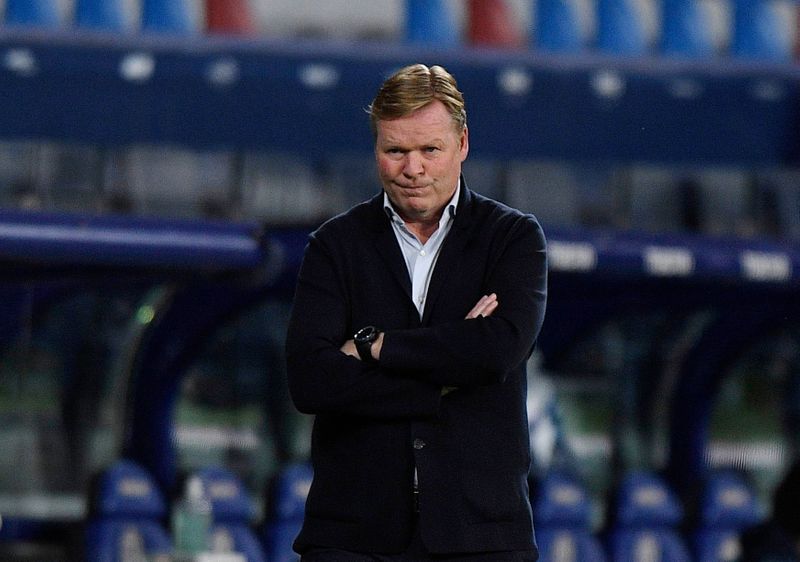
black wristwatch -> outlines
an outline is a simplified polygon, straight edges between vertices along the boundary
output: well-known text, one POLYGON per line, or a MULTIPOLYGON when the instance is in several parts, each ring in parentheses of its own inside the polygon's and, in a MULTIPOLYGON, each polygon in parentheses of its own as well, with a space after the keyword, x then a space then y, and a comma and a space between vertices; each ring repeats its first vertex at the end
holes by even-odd
POLYGON ((366 362, 374 362, 375 360, 371 353, 372 344, 377 340, 380 332, 375 326, 367 326, 358 330, 353 337, 356 349, 361 359, 366 362))

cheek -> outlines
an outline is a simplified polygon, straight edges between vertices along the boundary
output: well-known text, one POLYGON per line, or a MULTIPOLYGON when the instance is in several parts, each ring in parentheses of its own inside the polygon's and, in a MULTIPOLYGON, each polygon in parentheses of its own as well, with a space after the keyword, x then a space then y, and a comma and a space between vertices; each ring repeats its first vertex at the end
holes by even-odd
POLYGON ((396 175, 397 164, 391 160, 385 159, 379 159, 377 162, 377 169, 380 176, 384 178, 390 178, 396 175))

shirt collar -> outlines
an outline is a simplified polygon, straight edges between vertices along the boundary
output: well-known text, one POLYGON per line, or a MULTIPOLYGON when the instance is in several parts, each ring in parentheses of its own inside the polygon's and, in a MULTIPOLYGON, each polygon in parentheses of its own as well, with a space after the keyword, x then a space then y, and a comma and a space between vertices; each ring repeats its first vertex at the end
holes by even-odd
MULTIPOLYGON (((442 214, 442 218, 440 220, 440 227, 444 222, 445 220, 455 217, 458 202, 460 194, 461 182, 460 177, 459 179, 456 190, 446 206, 446 212, 442 214)), ((384 209, 388 217, 393 221, 399 224, 404 224, 404 222, 395 210, 385 191, 383 192, 383 201, 384 209)))

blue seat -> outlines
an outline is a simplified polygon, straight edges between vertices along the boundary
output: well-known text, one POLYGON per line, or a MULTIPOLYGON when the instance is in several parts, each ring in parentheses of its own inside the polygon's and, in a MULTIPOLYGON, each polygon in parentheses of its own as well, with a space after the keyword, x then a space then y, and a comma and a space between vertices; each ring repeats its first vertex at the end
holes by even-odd
POLYGON ((220 467, 206 467, 196 472, 202 482, 207 497, 211 504, 212 518, 212 526, 210 540, 211 550, 218 552, 234 552, 244 555, 248 562, 267 562, 264 553, 255 533, 252 528, 252 522, 255 516, 254 506, 252 501, 239 478, 230 471, 220 467))
POLYGON ((59 27, 60 23, 60 19, 56 0, 6 0, 5 7, 4 21, 5 25, 20 26, 27 26, 49 28, 59 27))
POLYGON ((405 41, 410 44, 418 44, 439 47, 453 47, 460 44, 460 33, 445 0, 405 0, 405 41))
POLYGON ((581 30, 578 11, 574 3, 569 0, 539 0, 535 3, 535 20, 534 29, 531 37, 532 47, 545 52, 566 53, 580 52, 585 48, 585 42, 581 30))
POLYGON ((306 463, 295 463, 288 466, 279 472, 271 483, 268 500, 268 511, 264 531, 264 540, 270 562, 294 562, 299 559, 298 555, 292 551, 292 545, 301 528, 305 509, 305 502, 311 485, 313 474, 310 464, 306 463))
POLYGON ((755 493, 742 475, 733 471, 724 471, 710 475, 704 486, 701 498, 698 527, 695 532, 694 539, 695 561, 700 562, 726 562, 739 559, 741 552, 740 536, 743 531, 759 523, 762 518, 755 493))
POLYGON ((80 28, 104 31, 123 31, 126 26, 122 0, 77 0, 75 7, 75 25, 80 28))
POLYGON ((191 16, 190 6, 187 0, 142 0, 141 15, 141 30, 148 32, 174 34, 190 34, 195 32, 197 27, 191 16))
POLYGON ((710 30, 711 26, 700 4, 695 0, 663 0, 661 52, 667 55, 674 55, 696 58, 711 56, 715 53, 710 30))
POLYGON ((793 56, 794 41, 794 30, 787 25, 787 21, 777 4, 768 0, 735 0, 734 9, 734 30, 731 51, 734 56, 766 60, 785 61, 791 60, 793 56))
POLYGON ((601 544, 591 531, 591 502, 581 482, 570 474, 560 471, 551 471, 541 479, 533 504, 534 525, 541 562, 579 562, 584 561, 603 562, 605 557, 601 544))
POLYGON ((597 47, 600 51, 618 55, 642 55, 647 52, 648 46, 641 15, 633 0, 598 0, 598 24, 597 47))
POLYGON ((102 473, 92 487, 90 503, 90 516, 87 522, 85 538, 85 561, 90 562, 121 562, 122 552, 129 549, 143 551, 149 558, 154 560, 161 556, 169 557, 172 552, 172 542, 163 524, 167 511, 167 506, 160 491, 147 471, 133 461, 121 460, 102 473))
POLYGON ((663 480, 653 473, 642 471, 630 473, 624 476, 615 494, 615 504, 609 536, 610 559, 614 562, 639 562, 643 560, 656 560, 662 562, 689 562, 690 554, 685 542, 676 528, 683 518, 683 509, 678 500, 663 480))

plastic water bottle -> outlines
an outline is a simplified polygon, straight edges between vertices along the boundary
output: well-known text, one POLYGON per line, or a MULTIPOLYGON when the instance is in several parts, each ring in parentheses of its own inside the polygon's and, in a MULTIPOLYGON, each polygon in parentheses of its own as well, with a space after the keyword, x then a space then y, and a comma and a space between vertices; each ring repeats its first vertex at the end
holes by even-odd
POLYGON ((179 554, 193 556, 208 550, 208 540, 211 524, 211 505, 206 496, 203 484, 199 477, 193 476, 187 482, 185 494, 176 506, 173 512, 172 525, 176 549, 179 554))

